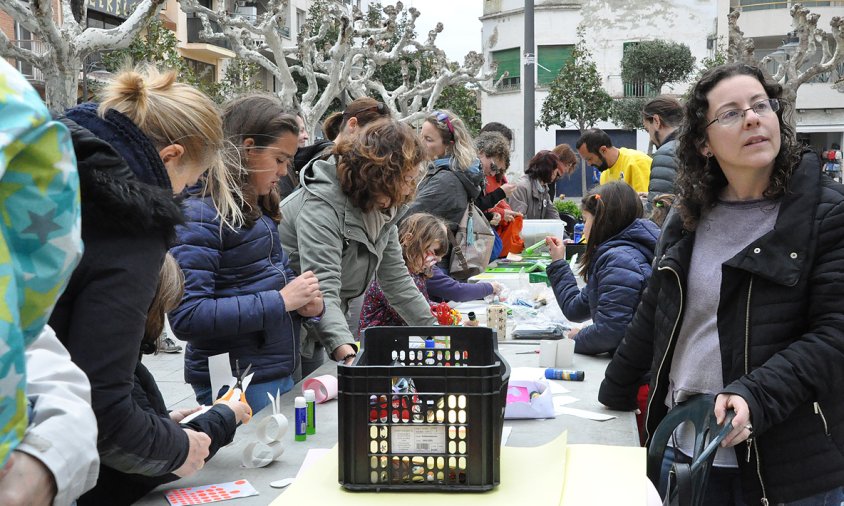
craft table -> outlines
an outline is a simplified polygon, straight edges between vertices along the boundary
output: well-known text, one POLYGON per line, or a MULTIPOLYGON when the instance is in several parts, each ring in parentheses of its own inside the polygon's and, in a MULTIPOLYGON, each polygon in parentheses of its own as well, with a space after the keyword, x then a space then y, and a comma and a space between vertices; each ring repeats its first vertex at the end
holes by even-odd
MULTIPOLYGON (((314 448, 331 448, 337 443, 337 401, 333 400, 317 406, 317 434, 308 436, 306 442, 294 442, 292 422, 284 440, 285 450, 279 460, 263 468, 249 469, 242 467, 241 458, 245 446, 256 440, 255 429, 259 421, 271 413, 271 408, 264 409, 256 415, 250 423, 239 428, 232 444, 222 449, 196 475, 163 485, 135 504, 160 506, 168 504, 162 491, 176 488, 206 485, 246 479, 259 491, 260 495, 237 499, 236 506, 267 505, 284 491, 269 487, 270 482, 284 478, 295 477, 309 449, 314 448)), ((568 444, 587 443, 604 445, 639 446, 634 414, 630 412, 609 411, 597 402, 597 393, 610 359, 575 355, 574 368, 585 371, 585 382, 560 382, 570 391, 569 395, 580 399, 568 407, 613 414, 617 418, 601 422, 565 415, 546 420, 505 420, 503 425, 513 427, 507 442, 507 446, 526 447, 538 446, 552 441, 564 430, 568 431, 568 444)), ((519 341, 501 343, 499 348, 512 367, 539 367, 539 353, 527 353, 539 348, 538 342, 519 341)), ((293 419, 293 401, 295 395, 301 395, 301 384, 297 384, 292 391, 282 398, 281 411, 289 420, 293 419)), ((336 375, 336 363, 325 363, 311 377, 327 374, 336 375)))

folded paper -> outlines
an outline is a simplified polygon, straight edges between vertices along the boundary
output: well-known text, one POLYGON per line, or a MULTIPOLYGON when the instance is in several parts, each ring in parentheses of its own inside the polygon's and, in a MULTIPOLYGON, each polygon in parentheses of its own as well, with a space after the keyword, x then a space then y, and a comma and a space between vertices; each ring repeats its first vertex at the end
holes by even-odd
POLYGON ((544 380, 535 381, 511 380, 508 386, 504 419, 523 419, 554 418, 554 406, 548 382, 544 380))
POLYGON ((338 383, 336 377, 329 375, 324 375, 304 380, 302 390, 314 390, 316 403, 320 404, 337 397, 338 391, 338 383))

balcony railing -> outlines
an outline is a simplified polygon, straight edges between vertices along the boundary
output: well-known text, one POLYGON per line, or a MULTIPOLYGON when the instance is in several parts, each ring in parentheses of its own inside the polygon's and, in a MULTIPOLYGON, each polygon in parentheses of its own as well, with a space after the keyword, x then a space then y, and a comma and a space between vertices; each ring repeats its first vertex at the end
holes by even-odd
MULTIPOLYGON (((41 70, 27 62, 22 60, 13 59, 13 64, 17 70, 29 80, 40 81, 44 80, 43 74, 41 70)), ((33 52, 38 55, 42 55, 48 51, 48 47, 45 42, 38 40, 12 40, 11 43, 19 48, 33 52)))
POLYGON ((811 8, 814 7, 835 7, 844 6, 844 0, 732 0, 731 5, 731 10, 748 11, 775 9, 790 9, 795 3, 799 3, 805 7, 811 8))
POLYGON ((631 82, 624 82, 624 97, 652 97, 658 95, 652 88, 650 84, 643 81, 635 81, 631 82))
POLYGON ((508 77, 501 79, 500 83, 498 84, 497 89, 501 91, 512 91, 520 89, 520 76, 516 76, 512 77, 508 77))
MULTIPOLYGON (((225 39, 207 39, 202 36, 203 27, 202 20, 196 16, 192 18, 187 18, 187 43, 205 43, 231 50, 230 44, 225 39)), ((216 32, 221 32, 220 26, 216 23, 210 22, 212 30, 216 32)))

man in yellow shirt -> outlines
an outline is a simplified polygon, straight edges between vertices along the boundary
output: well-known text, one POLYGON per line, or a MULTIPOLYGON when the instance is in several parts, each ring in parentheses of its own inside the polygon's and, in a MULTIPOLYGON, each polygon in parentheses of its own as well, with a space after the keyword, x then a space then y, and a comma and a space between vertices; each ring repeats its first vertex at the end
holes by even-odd
POLYGON ((614 147, 608 134, 598 128, 585 130, 575 144, 579 154, 588 163, 596 167, 601 172, 600 185, 615 180, 624 180, 637 192, 646 194, 648 189, 652 159, 645 153, 632 149, 614 147))

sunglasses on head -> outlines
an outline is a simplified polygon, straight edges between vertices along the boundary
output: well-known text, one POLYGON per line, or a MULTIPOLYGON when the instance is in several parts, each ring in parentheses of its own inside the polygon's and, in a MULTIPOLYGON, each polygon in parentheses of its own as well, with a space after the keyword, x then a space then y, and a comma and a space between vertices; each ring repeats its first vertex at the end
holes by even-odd
POLYGON ((378 102, 376 105, 365 108, 355 112, 344 111, 343 116, 347 118, 356 117, 360 114, 368 111, 375 110, 378 114, 383 116, 387 114, 387 110, 386 105, 382 102, 378 102))
POLYGON ((454 128, 451 122, 450 117, 446 113, 435 111, 434 114, 438 122, 445 123, 450 134, 454 139, 454 128))

